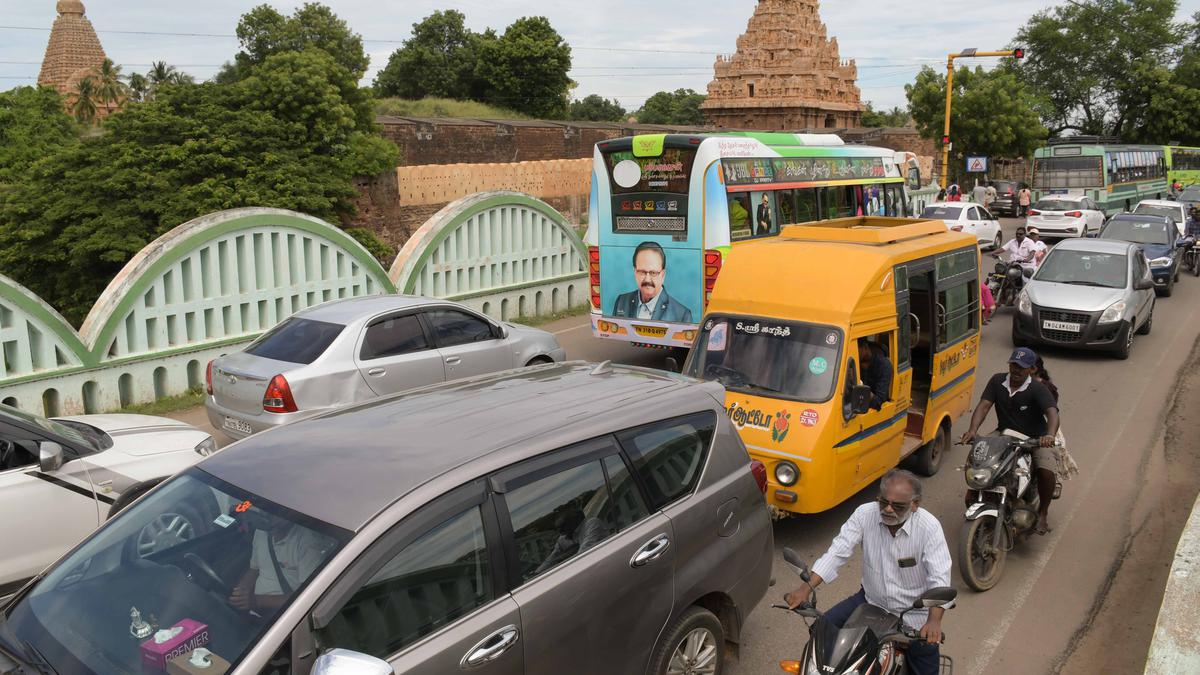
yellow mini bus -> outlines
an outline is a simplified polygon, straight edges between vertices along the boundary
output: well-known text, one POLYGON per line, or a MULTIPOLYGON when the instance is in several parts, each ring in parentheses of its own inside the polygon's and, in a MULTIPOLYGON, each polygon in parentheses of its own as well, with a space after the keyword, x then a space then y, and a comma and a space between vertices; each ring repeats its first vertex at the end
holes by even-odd
POLYGON ((908 457, 913 469, 928 476, 936 472, 951 443, 951 423, 970 408, 980 337, 979 252, 973 235, 948 231, 942 222, 895 218, 848 218, 783 228, 780 236, 735 247, 725 264, 684 370, 694 377, 720 381, 726 386, 726 409, 752 456, 766 464, 769 483, 767 500, 777 514, 820 512, 841 503, 908 457), (859 362, 863 348, 871 360, 866 366, 859 362))

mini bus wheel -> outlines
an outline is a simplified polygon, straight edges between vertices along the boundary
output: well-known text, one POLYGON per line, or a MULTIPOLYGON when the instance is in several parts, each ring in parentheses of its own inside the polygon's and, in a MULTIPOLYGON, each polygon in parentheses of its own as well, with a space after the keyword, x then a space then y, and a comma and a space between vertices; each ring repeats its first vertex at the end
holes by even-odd
POLYGON ((943 458, 950 451, 949 436, 944 426, 940 425, 934 439, 920 448, 913 456, 912 467, 918 473, 925 476, 934 476, 938 471, 943 458))

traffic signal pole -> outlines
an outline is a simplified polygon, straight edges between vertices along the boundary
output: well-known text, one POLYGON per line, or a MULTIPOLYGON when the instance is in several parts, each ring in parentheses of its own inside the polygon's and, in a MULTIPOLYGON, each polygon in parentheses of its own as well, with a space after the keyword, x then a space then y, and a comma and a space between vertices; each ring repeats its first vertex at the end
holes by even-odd
POLYGON ((983 57, 1010 57, 1020 59, 1024 57, 1024 48, 1002 51, 989 51, 981 52, 974 48, 964 50, 958 54, 949 54, 947 62, 946 97, 944 120, 944 131, 942 139, 942 167, 940 179, 940 186, 943 190, 947 188, 949 168, 948 160, 950 148, 950 125, 953 87, 954 63, 956 58, 983 57))

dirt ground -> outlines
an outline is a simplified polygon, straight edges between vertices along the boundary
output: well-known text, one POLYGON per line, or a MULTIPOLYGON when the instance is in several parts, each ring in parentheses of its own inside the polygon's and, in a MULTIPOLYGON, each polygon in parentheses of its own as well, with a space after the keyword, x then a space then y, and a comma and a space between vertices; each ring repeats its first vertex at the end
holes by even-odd
MULTIPOLYGON (((1108 586, 1098 598, 1098 606, 1091 619, 1078 633, 1065 653, 1056 672, 1066 675, 1101 673, 1142 673, 1178 538, 1200 490, 1200 377, 1200 343, 1196 343, 1185 364, 1171 404, 1163 417, 1165 435, 1145 454, 1145 474, 1134 478, 1143 482, 1132 515, 1133 529, 1112 571, 1108 586)), ((1102 529, 1106 524, 1097 521, 1094 526, 1102 529)))

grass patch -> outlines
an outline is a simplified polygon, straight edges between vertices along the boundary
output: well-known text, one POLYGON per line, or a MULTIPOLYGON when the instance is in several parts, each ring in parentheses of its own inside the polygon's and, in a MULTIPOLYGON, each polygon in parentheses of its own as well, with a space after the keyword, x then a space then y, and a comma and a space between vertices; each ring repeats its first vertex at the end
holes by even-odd
POLYGON ((420 117, 440 117, 484 119, 530 119, 529 117, 518 112, 473 101, 460 101, 451 99, 428 97, 418 100, 390 98, 376 100, 375 110, 377 115, 420 117))
POLYGON ((520 316, 510 321, 512 323, 533 327, 537 327, 563 319, 572 317, 581 316, 588 313, 591 308, 587 303, 574 308, 548 315, 540 316, 520 316))
POLYGON ((137 404, 122 408, 115 412, 131 414, 160 415, 190 409, 203 405, 205 393, 203 389, 198 388, 190 390, 184 394, 165 398, 149 403, 137 404))

